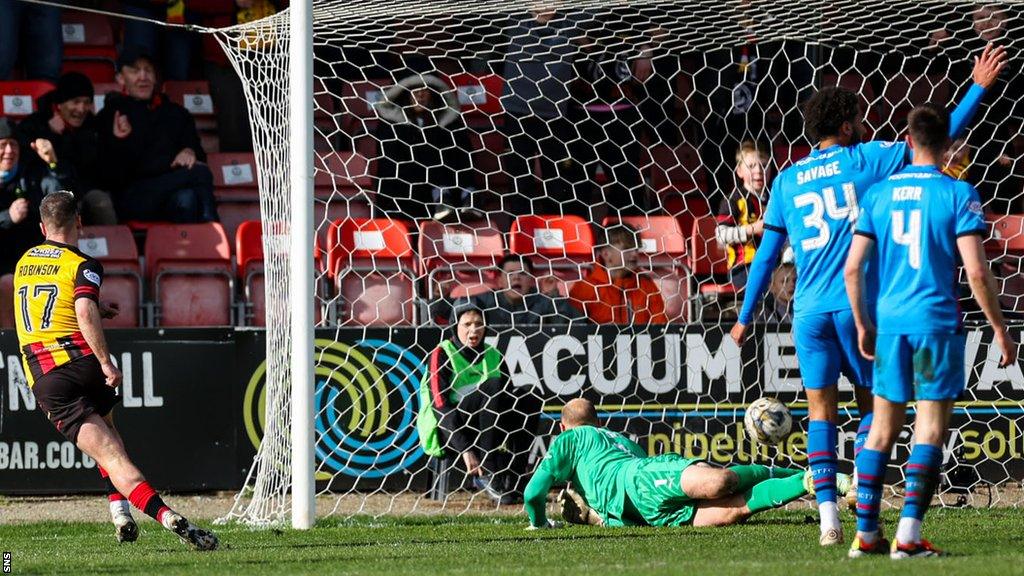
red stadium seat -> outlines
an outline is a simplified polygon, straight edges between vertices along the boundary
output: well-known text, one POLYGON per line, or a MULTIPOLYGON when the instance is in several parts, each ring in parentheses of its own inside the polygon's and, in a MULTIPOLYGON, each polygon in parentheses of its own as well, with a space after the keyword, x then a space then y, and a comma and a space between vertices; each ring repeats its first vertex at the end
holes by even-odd
POLYGON ((258 200, 258 179, 257 164, 253 153, 215 153, 208 156, 208 165, 213 173, 215 190, 219 200, 242 200, 249 201, 258 200))
POLYGON ((679 229, 683 231, 692 231, 695 220, 705 216, 711 215, 712 211, 707 199, 703 195, 695 194, 691 194, 685 197, 679 196, 670 196, 663 199, 663 204, 666 212, 674 217, 679 225, 679 229))
POLYGON ((228 201, 220 200, 217 204, 217 208, 220 219, 220 223, 224 229, 228 238, 234 238, 237 230, 243 222, 254 220, 258 222, 261 218, 260 206, 258 201, 252 201, 236 200, 228 201))
POLYGON ((114 302, 119 305, 120 311, 116 318, 103 320, 103 326, 110 328, 125 328, 142 326, 143 279, 135 240, 131 231, 127 226, 96 226, 84 227, 78 243, 79 249, 100 261, 104 269, 104 276, 100 296, 102 302, 114 302))
POLYGON ((342 116, 340 125, 343 130, 353 136, 364 134, 372 134, 376 127, 379 120, 374 107, 381 99, 385 90, 394 84, 393 79, 380 79, 376 80, 358 81, 353 82, 343 81, 341 92, 340 105, 338 111, 342 116))
POLYGON ((364 194, 372 188, 373 184, 369 169, 369 164, 366 158, 358 154, 350 152, 332 152, 325 155, 316 155, 314 162, 314 184, 317 196, 322 198, 331 197, 337 193, 343 196, 352 196, 364 194))
POLYGON ((810 146, 799 144, 790 145, 780 144, 774 147, 772 160, 776 168, 776 174, 795 162, 802 159, 810 154, 811 150, 810 146))
POLYGON ((465 114, 467 123, 472 126, 491 127, 499 125, 503 108, 500 100, 504 89, 505 80, 498 74, 477 75, 465 73, 450 75, 447 80, 455 87, 462 112, 465 114))
POLYGON ((723 282, 729 271, 727 254, 725 249, 719 245, 715 237, 716 220, 713 216, 696 219, 692 230, 689 254, 689 267, 696 283, 694 292, 698 307, 696 320, 700 321, 700 310, 704 303, 719 300, 724 298, 735 299, 736 289, 730 282, 723 282))
POLYGON ((385 219, 346 219, 332 222, 327 242, 327 275, 333 282, 338 296, 330 311, 341 324, 370 325, 408 325, 415 321, 414 304, 416 300, 414 265, 414 254, 411 243, 409 225, 404 221, 385 219))
POLYGON ((589 268, 593 263, 594 236, 589 223, 578 216, 519 216, 513 222, 510 232, 510 251, 514 254, 530 257, 534 263, 539 277, 550 273, 567 282, 579 280, 583 275, 583 268, 589 268))
POLYGON ((195 118, 212 117, 214 113, 214 108, 208 81, 166 81, 163 86, 163 90, 172 101, 186 108, 195 118))
POLYGON ((114 35, 110 20, 106 16, 94 13, 65 10, 62 14, 62 28, 64 44, 62 68, 60 72, 65 73, 73 71, 83 73, 95 83, 112 82, 115 76, 117 55, 114 35))
POLYGON ((461 224, 444 224, 431 220, 424 220, 419 225, 419 249, 418 274, 426 277, 427 300, 439 297, 433 290, 435 281, 455 280, 462 288, 462 292, 492 289, 497 286, 499 273, 497 267, 505 252, 503 236, 497 228, 484 222, 461 224))
POLYGON ((39 80, 31 80, 29 81, 0 81, 0 115, 17 120, 29 115, 37 110, 37 99, 52 90, 56 87, 50 82, 39 80))
POLYGON ((678 221, 672 216, 631 216, 622 218, 606 217, 603 222, 603 226, 608 227, 618 222, 626 223, 637 229, 640 239, 641 265, 650 270, 650 274, 661 291, 666 307, 666 312, 671 322, 685 319, 686 304, 688 296, 688 276, 683 258, 687 250, 687 240, 679 226, 678 221))
POLYGON ((332 222, 349 218, 355 219, 364 218, 369 218, 371 214, 371 209, 367 198, 357 196, 349 197, 339 197, 324 200, 319 198, 314 199, 314 225, 317 231, 317 240, 321 246, 326 246, 328 233, 332 222))
POLYGON ((108 46, 113 47, 115 43, 115 38, 109 17, 99 13, 70 10, 64 10, 61 15, 63 40, 64 44, 65 56, 70 48, 82 46, 108 46))
POLYGON ((236 243, 237 272, 242 282, 243 298, 249 309, 247 315, 250 325, 265 326, 266 312, 264 263, 264 254, 262 240, 262 224, 258 221, 245 221, 239 226, 235 237, 236 243))
POLYGON ((673 149, 666 146, 655 146, 650 149, 650 157, 648 161, 641 160, 641 169, 645 172, 649 169, 652 185, 660 197, 671 192, 685 193, 696 190, 707 191, 707 178, 697 150, 688 144, 683 144, 673 149))
POLYGON ((234 279, 229 242, 222 226, 217 223, 200 224, 165 224, 151 226, 148 232, 145 248, 148 275, 151 283, 155 307, 154 318, 159 326, 218 326, 231 325, 234 306, 234 279))
POLYGON ((990 220, 991 234, 986 243, 986 252, 991 256, 1014 255, 1024 255, 1024 215, 1020 214, 1002 215, 990 220))

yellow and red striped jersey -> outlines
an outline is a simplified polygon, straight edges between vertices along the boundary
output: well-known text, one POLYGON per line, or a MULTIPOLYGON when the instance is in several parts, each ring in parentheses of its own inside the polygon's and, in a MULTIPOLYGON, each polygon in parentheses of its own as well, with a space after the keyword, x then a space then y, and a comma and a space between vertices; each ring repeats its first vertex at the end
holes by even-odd
POLYGON ((74 302, 81 297, 97 301, 103 274, 102 264, 72 246, 48 241, 27 251, 17 263, 14 282, 14 298, 17 332, 26 376, 31 387, 38 378, 57 367, 92 353, 79 328, 74 302))

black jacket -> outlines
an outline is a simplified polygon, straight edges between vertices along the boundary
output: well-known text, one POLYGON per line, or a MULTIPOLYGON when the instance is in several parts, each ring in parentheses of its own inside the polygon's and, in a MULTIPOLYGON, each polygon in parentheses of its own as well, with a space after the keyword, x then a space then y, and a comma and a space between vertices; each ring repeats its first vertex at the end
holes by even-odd
POLYGON ((100 137, 100 161, 105 187, 115 191, 123 190, 129 184, 141 179, 162 175, 172 170, 170 163, 183 148, 191 148, 199 161, 206 162, 206 156, 202 148, 193 117, 185 108, 170 101, 166 96, 158 94, 149 101, 142 101, 120 94, 113 93, 106 97, 104 108, 96 119, 100 137), (128 137, 121 139, 114 136, 113 124, 116 111, 127 116, 132 128, 128 137))
MULTIPOLYGON (((0 185, 0 275, 13 273, 16 264, 25 251, 43 240, 40 228, 39 206, 44 195, 59 190, 73 188, 73 181, 68 171, 64 171, 62 163, 52 170, 41 162, 28 162, 22 161, 18 175, 10 182, 0 185), (17 198, 26 198, 29 203, 29 213, 27 218, 16 224, 12 222, 8 209, 17 198)), ((22 157, 26 159, 26 151, 22 151, 22 157)), ((27 154, 35 154, 30 148, 27 154)))
POLYGON ((67 127, 61 135, 56 133, 49 127, 49 121, 53 114, 44 96, 40 101, 40 111, 28 116, 18 124, 15 131, 25 160, 42 163, 34 153, 30 145, 37 137, 49 140, 53 145, 59 161, 73 174, 75 186, 73 190, 78 196, 90 190, 100 187, 99 146, 99 134, 95 116, 90 115, 79 129, 67 127))

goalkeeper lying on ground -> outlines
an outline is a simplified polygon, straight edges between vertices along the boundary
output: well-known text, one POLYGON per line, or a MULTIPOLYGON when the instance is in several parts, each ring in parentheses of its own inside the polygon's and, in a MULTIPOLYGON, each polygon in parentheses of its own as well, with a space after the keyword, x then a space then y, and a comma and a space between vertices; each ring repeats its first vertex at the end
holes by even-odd
MULTIPOLYGON (((726 469, 714 467, 700 460, 683 458, 674 453, 649 458, 641 447, 621 434, 598 427, 598 419, 594 405, 586 399, 574 399, 567 403, 561 413, 561 433, 555 440, 526 488, 525 505, 532 528, 553 527, 545 512, 547 495, 553 484, 571 481, 579 497, 566 503, 568 521, 609 526, 724 526, 741 522, 758 512, 780 506, 808 494, 809 478, 803 470, 755 465, 734 466, 726 469)), ((850 486, 849 476, 840 475, 837 483, 841 494, 850 486)))

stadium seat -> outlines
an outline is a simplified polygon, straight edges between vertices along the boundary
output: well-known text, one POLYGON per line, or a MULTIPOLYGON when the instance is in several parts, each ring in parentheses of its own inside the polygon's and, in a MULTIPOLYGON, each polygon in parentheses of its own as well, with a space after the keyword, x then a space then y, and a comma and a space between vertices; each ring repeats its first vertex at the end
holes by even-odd
POLYGON ((695 282, 693 291, 696 307, 694 320, 700 321, 704 304, 725 299, 734 300, 736 295, 736 288, 726 280, 729 270, 726 250, 719 245, 715 237, 716 220, 713 216, 695 219, 691 234, 688 263, 695 282))
POLYGON ((583 268, 589 268, 594 262, 594 238, 590 224, 579 216, 528 215, 518 217, 513 221, 510 232, 510 253, 529 257, 534 262, 538 277, 548 274, 553 274, 564 282, 576 281, 583 277, 583 268))
POLYGON ((314 225, 317 231, 317 241, 326 248, 328 232, 332 222, 349 218, 369 218, 371 214, 371 208, 367 198, 363 197, 344 197, 337 195, 328 199, 314 198, 314 225))
POLYGON ((791 145, 779 144, 774 146, 772 159, 773 163, 776 168, 776 174, 795 162, 809 155, 811 151, 811 147, 803 144, 795 144, 791 145))
POLYGON ((500 99, 503 93, 505 81, 501 76, 496 74, 478 75, 466 73, 450 75, 447 80, 455 87, 462 112, 470 126, 493 127, 500 125, 503 109, 500 99))
POLYGON ((651 271, 650 275, 659 287, 666 306, 666 312, 670 322, 680 321, 687 317, 686 310, 689 278, 684 259, 687 250, 685 237, 676 219, 671 216, 630 216, 621 218, 606 217, 602 223, 605 228, 621 221, 637 229, 640 237, 641 265, 651 271))
POLYGON ((434 292, 434 283, 453 279, 457 284, 452 296, 467 295, 497 287, 500 273, 497 267, 505 252, 503 236, 497 228, 485 222, 458 224, 445 224, 432 220, 425 220, 419 223, 419 256, 417 274, 424 277, 428 302, 440 296, 434 292))
POLYGON ((258 179, 257 164, 253 153, 215 153, 209 155, 207 162, 213 174, 215 190, 219 200, 243 200, 247 201, 258 200, 258 179))
POLYGON ((100 297, 102 302, 116 302, 119 306, 120 312, 115 318, 103 320, 103 326, 110 328, 126 328, 142 326, 143 280, 137 248, 132 232, 127 226, 94 226, 84 227, 78 243, 79 250, 100 261, 104 269, 104 275, 100 297))
POLYGON ((235 237, 236 241, 236 268, 242 284, 243 301, 248 308, 246 314, 247 324, 258 326, 265 326, 266 314, 264 264, 264 255, 262 241, 262 224, 258 221, 247 221, 240 224, 235 237))
POLYGON ((0 111, 1 115, 17 120, 29 115, 37 110, 37 99, 52 90, 56 87, 50 82, 39 80, 30 80, 28 81, 0 81, 0 111))
POLYGON ((989 218, 991 234, 986 241, 986 252, 991 256, 1014 255, 1024 255, 1024 214, 1012 214, 989 218))
POLYGON ((62 27, 64 46, 62 68, 61 73, 74 71, 86 74, 94 83, 112 82, 115 76, 117 55, 114 35, 110 20, 104 15, 88 12, 65 10, 62 14, 62 27))
POLYGON ((706 197, 701 194, 694 193, 684 197, 674 195, 663 198, 663 204, 667 213, 675 217, 681 231, 689 231, 693 229, 693 225, 696 219, 713 214, 706 197))
POLYGON ((152 287, 154 306, 154 324, 161 326, 231 326, 234 306, 234 276, 230 254, 231 248, 223 227, 217 223, 201 224, 157 224, 149 228, 145 246, 147 273, 152 287))
MULTIPOLYGON (((186 108, 195 117, 197 130, 202 131, 216 130, 215 111, 208 81, 165 81, 162 89, 172 101, 186 108)), ((207 147, 204 142, 204 150, 209 151, 207 147)))
POLYGON ((707 191, 707 178, 697 150, 688 144, 684 144, 674 148, 659 145, 650 148, 650 158, 646 160, 641 159, 641 170, 649 173, 652 186, 660 197, 672 192, 683 194, 694 190, 707 191))
POLYGON ((333 152, 323 155, 316 155, 314 162, 314 186, 317 197, 324 198, 329 198, 337 194, 344 196, 353 196, 364 195, 373 188, 373 182, 369 170, 369 164, 366 158, 358 154, 350 152, 333 152))
POLYGON ((332 222, 328 235, 327 250, 327 276, 333 283, 337 295, 328 311, 331 318, 344 325, 408 325, 415 321, 414 305, 416 297, 413 248, 411 244, 409 224, 401 220, 348 218, 332 222))
POLYGON ((343 81, 338 112, 341 116, 340 125, 344 131, 354 137, 364 134, 372 134, 376 127, 379 120, 374 108, 375 104, 381 100, 384 90, 394 84, 394 79, 378 79, 363 81, 343 81))

